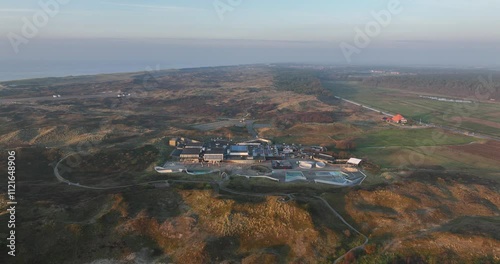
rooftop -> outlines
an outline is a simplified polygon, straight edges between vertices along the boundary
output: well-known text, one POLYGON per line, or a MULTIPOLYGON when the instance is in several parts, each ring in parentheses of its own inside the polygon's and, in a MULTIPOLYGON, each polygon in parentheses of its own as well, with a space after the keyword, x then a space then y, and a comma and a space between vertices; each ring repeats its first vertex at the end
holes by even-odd
POLYGON ((214 140, 207 142, 203 145, 207 148, 222 148, 230 144, 230 142, 225 140, 214 140))
POLYGON ((195 149, 200 150, 203 146, 203 144, 201 143, 188 143, 190 144, 186 144, 184 147, 184 149, 195 149))
POLYGON ((403 121, 401 120, 406 119, 400 114, 398 114, 396 115, 392 118, 394 121, 403 121))
POLYGON ((184 150, 183 148, 181 155, 193 155, 198 154, 200 153, 200 149, 196 148, 185 148, 184 150))
POLYGON ((347 163, 349 164, 358 165, 363 161, 360 159, 354 158, 350 158, 347 163))
POLYGON ((211 149, 207 149, 205 152, 205 154, 223 154, 225 153, 225 149, 221 148, 213 148, 211 149))
POLYGON ((230 151, 233 152, 248 152, 248 148, 247 146, 233 145, 231 146, 230 147, 230 151))

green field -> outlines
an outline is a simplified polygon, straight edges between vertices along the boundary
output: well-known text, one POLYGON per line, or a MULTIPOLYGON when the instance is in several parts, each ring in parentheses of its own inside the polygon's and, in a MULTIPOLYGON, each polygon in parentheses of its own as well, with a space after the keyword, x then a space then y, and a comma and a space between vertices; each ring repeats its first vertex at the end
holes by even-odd
POLYGON ((496 169, 498 161, 493 157, 489 158, 464 152, 458 152, 450 147, 471 144, 484 144, 484 140, 479 139, 459 134, 450 133, 436 128, 420 128, 416 129, 404 128, 399 128, 390 126, 385 128, 378 127, 358 135, 357 139, 355 140, 357 148, 352 152, 356 157, 365 159, 380 166, 382 170, 423 168, 424 169, 457 171, 491 179, 498 181, 499 177, 498 169, 496 169))
POLYGON ((399 90, 369 87, 360 86, 357 82, 325 82, 324 86, 336 95, 362 104, 393 113, 400 113, 409 119, 418 122, 432 123, 460 128, 469 131, 496 136, 500 136, 500 129, 486 122, 491 122, 500 123, 500 104, 496 103, 459 103, 443 102, 424 98, 420 98, 418 94, 411 93, 399 90))
POLYGON ((493 159, 489 159, 466 153, 459 153, 445 146, 433 146, 429 147, 398 147, 376 148, 371 148, 357 149, 354 153, 357 157, 366 159, 380 166, 383 170, 400 169, 418 169, 445 170, 468 174, 497 181, 500 181, 500 174, 497 168, 497 161, 493 159))
POLYGON ((415 129, 405 129, 395 128, 383 129, 377 128, 362 134, 356 141, 357 148, 353 153, 356 157, 365 159, 380 166, 384 170, 389 169, 402 169, 423 168, 443 170, 458 171, 498 181, 500 175, 496 169, 498 161, 493 157, 489 158, 464 152, 458 152, 450 146, 485 143, 481 140, 463 135, 450 133, 435 128, 415 129))
POLYGON ((447 133, 441 130, 432 128, 414 129, 406 129, 390 128, 392 129, 378 130, 365 134, 360 138, 356 142, 358 148, 368 148, 389 147, 393 146, 408 147, 434 146, 449 145, 458 145, 467 144, 476 141, 473 137, 463 136, 463 135, 447 133))

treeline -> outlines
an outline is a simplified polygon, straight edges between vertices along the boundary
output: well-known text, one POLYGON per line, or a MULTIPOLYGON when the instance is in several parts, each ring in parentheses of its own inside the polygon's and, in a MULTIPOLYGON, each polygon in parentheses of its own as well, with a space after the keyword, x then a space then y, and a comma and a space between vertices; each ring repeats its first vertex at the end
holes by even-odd
POLYGON ((431 74, 404 76, 394 76, 372 77, 362 79, 362 84, 368 86, 375 87, 399 89, 427 93, 440 94, 453 97, 470 98, 476 98, 482 100, 493 99, 497 100, 500 99, 500 73, 491 73, 485 72, 484 74, 472 73, 446 74, 431 74))
POLYGON ((314 95, 318 96, 321 95, 323 96, 330 95, 329 91, 324 88, 320 80, 321 73, 312 71, 305 70, 283 69, 275 71, 277 72, 274 75, 274 85, 278 90, 287 91, 291 91, 299 94, 314 95))

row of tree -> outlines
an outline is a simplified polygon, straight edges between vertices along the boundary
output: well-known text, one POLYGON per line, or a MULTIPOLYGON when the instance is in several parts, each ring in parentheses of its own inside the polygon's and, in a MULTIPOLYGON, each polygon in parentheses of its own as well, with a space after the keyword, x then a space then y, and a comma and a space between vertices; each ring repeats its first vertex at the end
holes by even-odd
POLYGON ((500 73, 485 73, 484 74, 470 73, 448 74, 426 74, 399 76, 390 76, 363 78, 362 82, 364 85, 371 86, 407 90, 418 92, 436 93, 446 96, 466 98, 475 98, 481 100, 496 99, 500 99, 500 73))

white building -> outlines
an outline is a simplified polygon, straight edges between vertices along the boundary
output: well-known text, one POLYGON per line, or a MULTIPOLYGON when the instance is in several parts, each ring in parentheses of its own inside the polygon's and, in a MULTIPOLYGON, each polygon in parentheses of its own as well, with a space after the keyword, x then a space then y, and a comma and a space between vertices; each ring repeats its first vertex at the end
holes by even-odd
POLYGON ((347 162, 348 166, 349 165, 359 166, 362 161, 362 159, 352 158, 350 158, 347 162))

